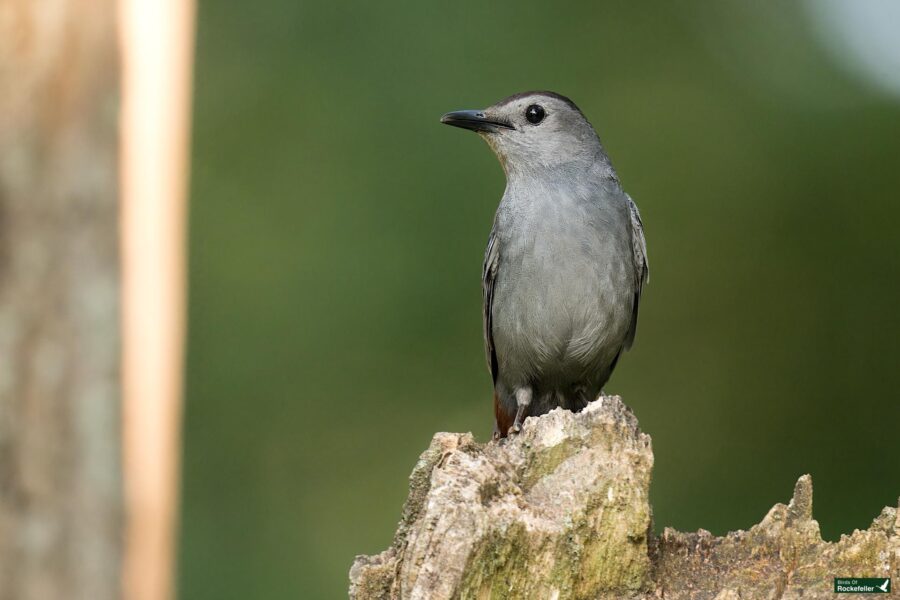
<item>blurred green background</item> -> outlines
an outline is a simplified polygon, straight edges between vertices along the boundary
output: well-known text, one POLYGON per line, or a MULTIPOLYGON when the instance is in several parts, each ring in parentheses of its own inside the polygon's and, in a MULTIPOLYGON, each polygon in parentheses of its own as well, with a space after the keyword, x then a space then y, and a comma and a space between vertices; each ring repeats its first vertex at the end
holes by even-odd
POLYGON ((190 319, 179 593, 186 599, 340 598, 354 554, 379 552, 389 545, 407 489, 406 477, 435 430, 472 431, 484 441, 492 425, 490 381, 482 354, 480 271, 483 248, 504 183, 501 167, 477 136, 437 123, 445 110, 482 107, 519 90, 550 89, 571 96, 592 120, 645 220, 652 276, 644 297, 637 343, 621 362, 606 391, 623 395, 653 439, 656 457, 652 496, 656 525, 722 532, 755 524, 776 501, 787 501, 797 476, 809 471, 815 480, 815 512, 827 540, 864 526, 900 494, 900 368, 900 286, 900 101, 893 83, 863 58, 879 20, 841 13, 867 4, 836 0, 752 7, 737 0, 683 3, 476 1, 375 3, 218 0, 199 4, 192 178, 190 319))

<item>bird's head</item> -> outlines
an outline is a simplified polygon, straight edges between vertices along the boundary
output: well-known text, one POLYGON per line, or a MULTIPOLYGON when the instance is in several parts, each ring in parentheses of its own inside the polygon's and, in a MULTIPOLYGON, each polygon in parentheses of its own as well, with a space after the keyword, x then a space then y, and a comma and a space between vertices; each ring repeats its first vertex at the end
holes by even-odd
POLYGON ((608 163, 599 140, 592 126, 574 103, 566 97, 552 92, 541 91, 515 94, 481 110, 464 110, 447 113, 440 118, 442 123, 475 131, 486 140, 500 161, 507 175, 520 173, 539 172, 545 169, 580 165, 589 166, 598 162, 608 163))

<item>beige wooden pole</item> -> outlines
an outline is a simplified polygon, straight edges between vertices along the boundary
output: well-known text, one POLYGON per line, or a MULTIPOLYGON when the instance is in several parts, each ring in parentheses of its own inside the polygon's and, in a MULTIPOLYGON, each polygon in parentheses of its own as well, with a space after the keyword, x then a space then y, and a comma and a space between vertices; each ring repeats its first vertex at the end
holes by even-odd
POLYGON ((120 42, 123 61, 120 170, 122 189, 121 217, 123 292, 123 420, 126 509, 126 547, 123 574, 125 600, 167 600, 173 598, 177 520, 183 352, 185 321, 185 223, 189 152, 190 99, 192 72, 194 6, 192 0, 119 0, 120 42))

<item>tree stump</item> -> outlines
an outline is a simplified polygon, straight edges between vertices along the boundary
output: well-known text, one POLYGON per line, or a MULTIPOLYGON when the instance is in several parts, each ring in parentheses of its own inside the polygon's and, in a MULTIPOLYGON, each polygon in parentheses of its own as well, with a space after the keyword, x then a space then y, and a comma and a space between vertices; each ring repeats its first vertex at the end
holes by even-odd
POLYGON ((867 531, 857 531, 833 543, 823 541, 812 515, 812 482, 808 474, 799 478, 789 505, 776 504, 757 526, 718 538, 705 531, 684 534, 667 527, 658 538, 653 533, 649 495, 653 457, 650 437, 640 432, 636 418, 618 397, 601 397, 577 414, 561 409, 526 420, 522 433, 502 442, 476 443, 470 434, 437 433, 410 476, 410 490, 392 546, 376 556, 357 556, 350 571, 350 597, 355 600, 476 598, 481 599, 750 599, 833 598, 834 576, 900 577, 900 525, 897 508, 886 507, 867 531))

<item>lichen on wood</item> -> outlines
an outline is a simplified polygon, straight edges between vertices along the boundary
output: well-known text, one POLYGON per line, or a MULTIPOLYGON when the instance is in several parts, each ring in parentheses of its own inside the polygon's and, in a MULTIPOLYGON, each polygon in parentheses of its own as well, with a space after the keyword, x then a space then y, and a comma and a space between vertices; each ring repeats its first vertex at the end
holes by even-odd
POLYGON ((356 600, 385 599, 547 599, 681 599, 832 598, 834 576, 900 577, 900 525, 898 509, 887 507, 867 531, 856 531, 837 542, 824 542, 812 514, 812 480, 807 474, 799 479, 789 505, 776 504, 754 528, 717 537, 705 531, 684 534, 666 527, 660 536, 653 536, 649 492, 653 459, 650 437, 640 432, 636 418, 618 397, 601 397, 577 415, 559 408, 539 418, 528 418, 521 434, 502 442, 476 443, 470 434, 437 433, 410 476, 410 492, 391 548, 375 556, 357 556, 350 572, 350 597, 356 600))

